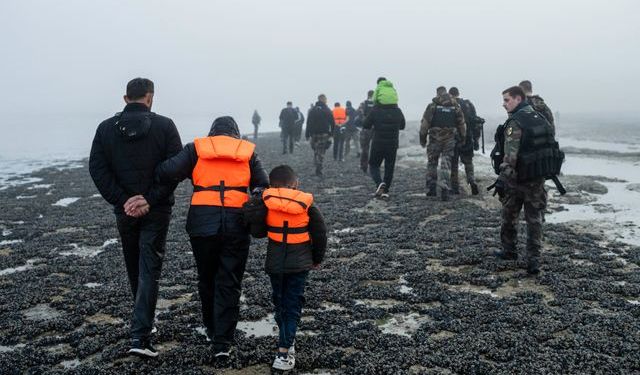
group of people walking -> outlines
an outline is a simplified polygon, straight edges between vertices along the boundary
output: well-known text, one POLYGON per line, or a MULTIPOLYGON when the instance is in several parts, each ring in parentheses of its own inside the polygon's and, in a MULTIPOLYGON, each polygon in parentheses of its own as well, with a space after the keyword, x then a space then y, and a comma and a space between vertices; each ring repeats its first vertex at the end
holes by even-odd
POLYGON ((129 353, 152 358, 158 355, 152 344, 153 324, 163 261, 165 257, 166 241, 174 199, 173 192, 179 182, 191 178, 193 189, 186 225, 197 267, 198 287, 207 339, 213 346, 214 359, 225 362, 230 356, 238 319, 242 280, 248 256, 251 237, 269 237, 265 269, 271 279, 275 318, 279 328, 278 350, 272 366, 277 369, 290 371, 295 365, 295 334, 301 314, 306 279, 309 271, 318 268, 324 257, 327 241, 325 223, 320 211, 313 203, 313 195, 298 190, 298 176, 289 166, 279 165, 267 174, 251 142, 242 139, 234 118, 226 116, 215 119, 206 137, 197 138, 183 147, 176 127, 171 119, 151 112, 154 93, 153 81, 138 77, 128 82, 124 110, 99 124, 92 145, 89 164, 91 177, 102 196, 113 206, 134 302, 130 328, 131 342, 129 353))
MULTIPOLYGON (((171 119, 151 112, 155 87, 149 79, 135 78, 127 84, 124 110, 99 124, 93 141, 89 163, 90 174, 101 195, 113 206, 134 302, 130 331, 131 343, 130 353, 150 357, 159 355, 152 345, 154 316, 175 190, 179 182, 190 177, 193 188, 186 225, 196 263, 203 324, 217 360, 226 361, 230 355, 239 314, 241 284, 247 260, 251 237, 269 237, 265 269, 270 276, 275 319, 279 329, 278 350, 272 366, 283 371, 295 367, 295 336, 302 309, 306 279, 310 270, 317 269, 323 260, 327 244, 326 225, 312 194, 300 191, 297 174, 287 165, 277 166, 267 173, 255 150, 255 144, 241 138, 238 126, 231 116, 215 118, 206 137, 197 138, 183 147, 177 128, 171 119)), ((518 259, 516 222, 523 206, 527 225, 527 272, 538 274, 542 232, 541 228, 546 201, 545 178, 553 178, 562 192, 557 179, 564 157, 556 141, 551 112, 542 99, 531 95, 531 82, 524 82, 503 91, 503 106, 510 116, 496 132, 496 145, 491 154, 497 179, 492 186, 502 202, 501 250, 495 256, 505 260, 518 259)), ((323 176, 324 156, 333 139, 335 161, 343 161, 352 140, 360 157, 361 170, 369 173, 376 187, 375 198, 388 198, 393 179, 400 130, 405 129, 405 118, 398 104, 398 94, 390 81, 382 77, 356 110, 348 100, 344 109, 338 102, 330 109, 323 93, 307 113, 305 136, 313 149, 316 176, 323 176)), ((473 151, 479 148, 478 140, 483 122, 470 101, 461 98, 458 88, 439 87, 423 114, 419 134, 420 145, 427 148, 426 196, 435 196, 439 186, 443 201, 459 191, 457 164, 462 159, 472 195, 479 194, 472 163, 473 151)), ((283 154, 292 153, 301 134, 304 117, 290 101, 280 114, 283 154)), ((253 117, 256 138, 261 119, 256 110, 253 117)))

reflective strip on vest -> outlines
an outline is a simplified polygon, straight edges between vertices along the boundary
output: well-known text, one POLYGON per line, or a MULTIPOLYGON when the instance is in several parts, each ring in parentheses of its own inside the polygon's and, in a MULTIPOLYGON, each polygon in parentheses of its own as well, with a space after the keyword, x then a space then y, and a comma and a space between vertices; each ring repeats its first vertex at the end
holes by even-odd
POLYGON ((263 191, 263 200, 268 210, 266 221, 268 238, 277 242, 291 244, 297 244, 310 241, 310 236, 308 230, 308 225, 309 221, 308 210, 313 201, 313 195, 296 190, 284 188, 270 188, 263 191))
POLYGON ((249 163, 255 147, 252 143, 224 135, 194 139, 198 160, 192 174, 194 189, 191 201, 192 205, 240 208, 249 198, 247 193, 251 176, 249 163))

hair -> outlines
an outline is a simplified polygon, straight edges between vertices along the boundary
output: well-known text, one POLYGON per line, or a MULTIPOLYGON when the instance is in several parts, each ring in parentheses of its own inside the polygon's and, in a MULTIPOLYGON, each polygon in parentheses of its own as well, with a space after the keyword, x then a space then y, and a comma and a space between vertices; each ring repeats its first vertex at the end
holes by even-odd
POLYGON ((352 106, 352 102, 348 100, 346 102, 346 106, 349 107, 351 107, 352 106))
POLYGON ((339 107, 340 105, 340 103, 339 102, 335 102, 334 105, 335 107, 339 107))
POLYGON ((519 86, 513 86, 506 89, 502 92, 503 96, 505 93, 514 98, 519 95, 523 101, 527 98, 526 97, 524 90, 519 86))
POLYGON ((532 92, 532 83, 528 80, 523 80, 517 85, 520 87, 526 92, 532 92))
POLYGON ((451 87, 448 91, 448 92, 451 96, 458 97, 460 94, 458 88, 454 87, 451 87))
POLYGON ((285 104, 288 106, 292 105, 292 103, 293 102, 289 101, 285 104))
POLYGON ((154 93, 154 83, 150 80, 146 78, 135 78, 128 82, 126 89, 126 95, 129 100, 137 100, 142 98, 149 93, 154 93))
POLYGON ((367 95, 369 98, 373 96, 374 92, 374 90, 369 90, 367 93, 367 95))
POLYGON ((322 94, 318 95, 318 101, 322 101, 323 99, 326 100, 326 95, 322 94))
POLYGON ((438 95, 445 94, 447 91, 446 87, 442 86, 441 86, 436 89, 436 94, 438 95))
POLYGON ((379 82, 384 81, 388 80, 384 77, 380 77, 377 79, 377 83, 381 83, 379 82))
POLYGON ((290 166, 286 165, 279 165, 271 170, 269 177, 271 187, 284 187, 291 186, 295 184, 298 178, 295 172, 290 166))

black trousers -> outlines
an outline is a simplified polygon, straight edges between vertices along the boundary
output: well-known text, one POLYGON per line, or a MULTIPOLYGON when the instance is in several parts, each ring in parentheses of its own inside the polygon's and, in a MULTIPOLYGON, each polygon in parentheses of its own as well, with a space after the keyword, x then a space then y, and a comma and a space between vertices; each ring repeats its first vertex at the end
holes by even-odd
POLYGON ((334 160, 343 160, 344 145, 345 139, 345 135, 343 130, 341 133, 340 129, 336 129, 333 136, 333 142, 334 140, 333 147, 333 156, 334 160))
POLYGON ((287 144, 289 149, 289 153, 293 153, 294 147, 295 135, 295 131, 293 130, 295 129, 283 128, 281 132, 281 136, 283 145, 283 153, 287 154, 287 144))
POLYGON ((202 305, 202 312, 203 322, 213 340, 215 349, 223 349, 233 343, 235 331, 239 315, 239 302, 241 294, 241 284, 246 265, 250 243, 250 235, 240 235, 220 234, 215 236, 195 237, 190 238, 197 267, 198 275, 198 287, 202 305))
POLYGON ((369 168, 372 178, 377 187, 381 182, 385 182, 388 190, 390 188, 393 179, 396 157, 397 151, 397 147, 391 146, 381 146, 374 144, 371 147, 369 158, 369 168), (380 168, 383 161, 384 161, 384 178, 382 180, 380 168))
POLYGON ((121 213, 116 215, 117 226, 120 234, 127 273, 134 301, 134 307, 130 330, 131 338, 146 338, 150 334, 153 324, 158 293, 160 276, 166 245, 166 240, 171 214, 170 212, 156 212, 152 211, 140 218, 134 218, 121 213))

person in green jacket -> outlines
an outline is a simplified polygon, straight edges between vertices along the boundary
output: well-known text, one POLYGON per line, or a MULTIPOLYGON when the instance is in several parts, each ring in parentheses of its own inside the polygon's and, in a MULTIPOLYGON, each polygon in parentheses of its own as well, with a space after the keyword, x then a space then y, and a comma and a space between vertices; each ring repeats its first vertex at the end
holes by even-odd
POLYGON ((377 81, 377 86, 374 92, 373 99, 375 104, 387 105, 392 104, 398 104, 398 96, 397 92, 393 86, 393 84, 384 77, 380 77, 377 81))

